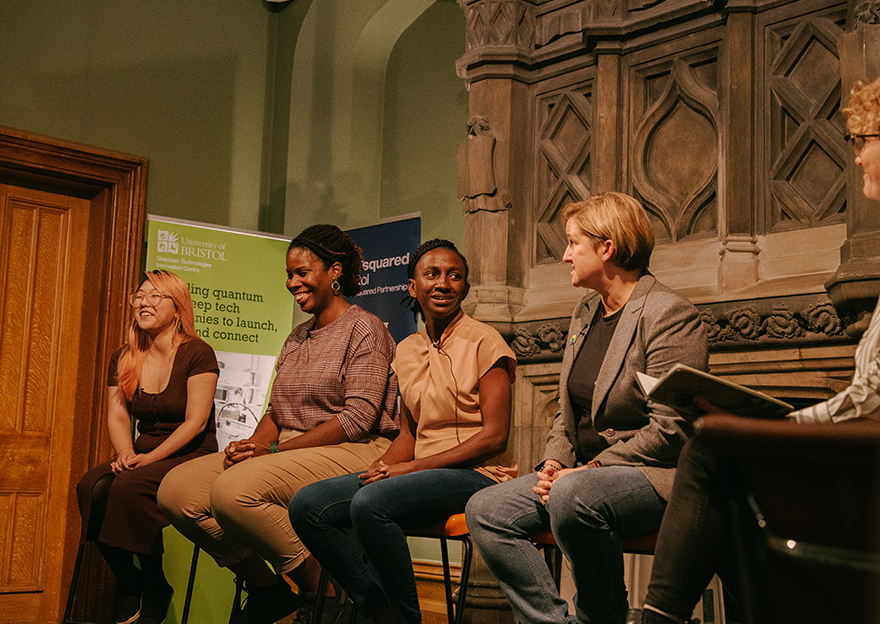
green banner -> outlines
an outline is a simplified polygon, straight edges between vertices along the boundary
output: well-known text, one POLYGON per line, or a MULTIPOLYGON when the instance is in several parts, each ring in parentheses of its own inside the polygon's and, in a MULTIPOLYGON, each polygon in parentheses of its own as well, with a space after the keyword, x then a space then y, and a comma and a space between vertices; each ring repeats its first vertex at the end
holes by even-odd
POLYGON ((264 410, 277 356, 292 327, 294 299, 287 290, 285 258, 289 239, 209 225, 148 216, 148 245, 145 268, 170 270, 187 282, 193 300, 197 331, 214 349, 221 369, 215 396, 215 407, 218 447, 222 449, 232 440, 250 436, 264 410))
POLYGON ((286 288, 285 255, 289 239, 208 225, 148 216, 148 247, 145 266, 147 270, 162 269, 174 272, 186 282, 190 289, 195 309, 197 332, 217 351, 245 352, 276 357, 291 328, 294 301, 286 288))

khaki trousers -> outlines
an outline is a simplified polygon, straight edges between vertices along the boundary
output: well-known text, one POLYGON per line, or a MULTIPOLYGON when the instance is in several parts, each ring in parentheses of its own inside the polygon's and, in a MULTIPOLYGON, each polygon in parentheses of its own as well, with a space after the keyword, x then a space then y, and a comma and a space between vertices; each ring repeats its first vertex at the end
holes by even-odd
MULTIPOLYGON (((387 450, 392 441, 380 436, 372 436, 364 440, 335 445, 292 450, 250 458, 224 470, 224 453, 220 452, 186 462, 170 471, 163 480, 158 491, 158 503, 169 521, 185 536, 211 555, 220 566, 229 566, 240 562, 254 552, 271 564, 277 573, 286 573, 296 568, 308 557, 308 553, 291 527, 288 515, 288 506, 295 493, 305 485, 333 477, 364 470, 387 450)), ((286 430, 280 434, 279 442, 298 436, 301 432, 286 430)))

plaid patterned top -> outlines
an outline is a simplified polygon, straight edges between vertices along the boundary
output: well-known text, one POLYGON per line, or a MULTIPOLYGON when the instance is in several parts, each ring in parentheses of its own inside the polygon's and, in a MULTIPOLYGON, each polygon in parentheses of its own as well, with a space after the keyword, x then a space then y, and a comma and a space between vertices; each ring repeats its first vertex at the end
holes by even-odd
POLYGON ((315 329, 315 319, 299 324, 286 340, 276 363, 276 373, 267 410, 282 428, 307 431, 333 417, 337 418, 350 441, 356 441, 371 433, 387 434, 399 431, 399 420, 396 408, 398 381, 390 366, 397 350, 394 341, 381 319, 353 304, 342 316, 323 328, 315 329))
POLYGON ((787 416, 803 424, 822 424, 842 421, 862 417, 880 420, 880 301, 878 301, 867 330, 860 341, 856 351, 854 376, 850 386, 830 399, 812 406, 791 413, 787 416))

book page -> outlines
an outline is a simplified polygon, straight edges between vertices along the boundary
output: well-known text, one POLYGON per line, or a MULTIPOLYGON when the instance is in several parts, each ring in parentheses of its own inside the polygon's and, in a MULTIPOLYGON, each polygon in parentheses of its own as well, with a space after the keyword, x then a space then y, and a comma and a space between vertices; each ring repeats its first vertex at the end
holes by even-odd
POLYGON ((638 371, 636 373, 637 381, 643 394, 648 397, 653 389, 657 384, 659 380, 656 378, 638 371))

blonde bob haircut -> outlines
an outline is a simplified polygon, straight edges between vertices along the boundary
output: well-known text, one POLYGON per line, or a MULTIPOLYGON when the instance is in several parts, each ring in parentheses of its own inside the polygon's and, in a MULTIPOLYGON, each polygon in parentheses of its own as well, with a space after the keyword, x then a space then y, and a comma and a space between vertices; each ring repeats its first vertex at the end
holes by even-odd
POLYGON ((880 77, 866 85, 861 81, 857 81, 851 90, 848 106, 841 111, 847 118, 847 126, 850 134, 880 134, 880 77))
MULTIPOLYGON (((176 329, 174 340, 175 346, 187 341, 199 338, 195 328, 194 313, 191 295, 185 282, 175 274, 164 270, 144 272, 146 278, 142 284, 148 282, 158 291, 170 297, 176 309, 174 322, 176 329)), ((117 366, 117 382, 127 399, 131 401, 139 384, 142 369, 150 343, 149 335, 139 327, 134 317, 129 325, 128 336, 129 349, 121 356, 117 366)))
POLYGON ((648 267, 655 242, 653 230, 646 211, 638 201, 626 194, 615 192, 608 192, 591 196, 585 200, 569 204, 562 210, 566 222, 571 218, 584 234, 594 239, 597 243, 610 239, 615 244, 615 253, 610 260, 620 269, 628 271, 645 271, 648 267))

